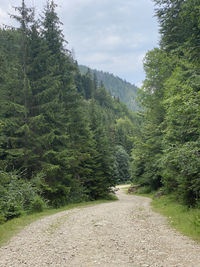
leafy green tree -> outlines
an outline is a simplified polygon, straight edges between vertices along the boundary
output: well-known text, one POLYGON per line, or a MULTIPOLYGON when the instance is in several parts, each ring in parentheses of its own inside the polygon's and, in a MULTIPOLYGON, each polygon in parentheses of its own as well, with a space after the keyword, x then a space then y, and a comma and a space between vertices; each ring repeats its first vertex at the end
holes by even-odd
POLYGON ((146 79, 143 87, 140 93, 140 99, 143 109, 140 126, 140 131, 133 138, 132 165, 133 180, 143 185, 149 185, 152 189, 156 189, 163 185, 166 192, 172 192, 176 194, 178 200, 189 206, 198 206, 200 201, 199 190, 199 132, 200 127, 199 98, 199 57, 197 41, 199 38, 199 23, 197 14, 199 13, 199 2, 194 0, 188 0, 184 1, 176 0, 155 0, 157 6, 156 13, 159 20, 161 32, 161 44, 160 49, 155 49, 147 53, 144 64, 146 75, 146 79))
POLYGON ((164 153, 162 160, 163 174, 163 182, 167 190, 177 192, 180 200, 189 205, 194 205, 197 200, 198 202, 200 198, 199 191, 199 176, 200 164, 198 154, 200 130, 199 126, 200 124, 200 112, 199 89, 199 80, 198 75, 192 64, 182 60, 174 70, 171 76, 166 82, 165 87, 167 91, 166 96, 165 105, 167 110, 165 122, 166 126, 163 143, 164 153))
POLYGON ((0 171, 0 224, 14 217, 18 217, 26 212, 42 211, 46 206, 45 202, 40 195, 39 190, 35 187, 33 183, 26 181, 19 176, 14 173, 10 173, 2 171, 0 171))
POLYGON ((140 100, 144 108, 140 132, 136 136, 134 140, 132 156, 133 160, 132 170, 134 179, 137 183, 150 186, 153 189, 158 189, 162 184, 162 170, 160 166, 160 161, 163 153, 162 148, 163 131, 165 127, 164 121, 165 115, 165 109, 163 103, 165 91, 164 86, 165 81, 170 75, 173 69, 173 61, 171 62, 166 52, 158 49, 154 49, 147 54, 145 59, 144 66, 146 73, 146 79, 143 88, 140 93, 140 100))
POLYGON ((132 149, 133 143, 134 127, 133 122, 127 117, 123 118, 119 118, 116 122, 116 140, 117 144, 123 146, 130 155, 132 149))
POLYGON ((154 0, 157 6, 156 10, 156 14, 158 18, 160 24, 161 40, 161 46, 169 51, 173 51, 173 53, 179 54, 181 57, 183 54, 187 54, 188 59, 191 59, 197 63, 199 62, 200 47, 199 46, 200 30, 199 32, 200 26, 199 18, 200 12, 200 4, 198 0, 188 0, 184 1, 180 0, 154 0))

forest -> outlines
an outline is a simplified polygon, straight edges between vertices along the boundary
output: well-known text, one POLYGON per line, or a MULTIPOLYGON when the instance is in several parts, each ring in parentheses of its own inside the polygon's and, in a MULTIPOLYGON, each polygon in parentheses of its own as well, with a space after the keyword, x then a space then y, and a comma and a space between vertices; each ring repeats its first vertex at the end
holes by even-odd
MULTIPOLYGON (((100 85, 102 81, 107 91, 114 97, 118 98, 121 102, 126 104, 131 111, 137 111, 138 109, 137 96, 137 91, 138 91, 136 86, 110 73, 102 71, 99 71, 95 69, 91 69, 89 68, 89 72, 91 72, 91 74, 96 76, 99 84, 100 85)), ((87 74, 88 70, 88 67, 87 67, 83 65, 79 65, 79 67, 81 74, 87 74)))
POLYGON ((154 0, 155 4, 155 11, 160 27, 160 34, 161 38, 159 47, 152 50, 147 53, 144 61, 144 67, 146 74, 146 78, 144 82, 143 87, 140 91, 140 101, 144 111, 139 114, 140 124, 138 135, 134 135, 132 157, 132 173, 135 183, 138 183, 145 187, 147 191, 162 189, 165 194, 171 193, 176 195, 176 200, 190 207, 196 207, 200 208, 200 19, 200 4, 199 0, 154 0))
POLYGON ((35 20, 34 9, 28 8, 23 0, 21 6, 15 8, 17 15, 11 15, 18 23, 20 28, 3 27, 0 31, 0 107, 0 218, 2 222, 29 212, 41 211, 46 207, 58 207, 71 203, 110 197, 111 187, 121 182, 130 180, 129 162, 132 146, 131 137, 134 131, 132 122, 136 119, 126 106, 110 95, 105 89, 103 82, 99 85, 95 76, 91 74, 81 75, 77 64, 68 48, 61 29, 61 23, 56 12, 56 4, 52 1, 47 3, 40 20, 35 20))
POLYGON ((173 193, 178 201, 190 207, 200 207, 200 56, 200 0, 154 0, 156 7, 155 12, 159 22, 161 39, 159 47, 147 52, 144 62, 146 78, 138 94, 139 110, 135 112, 130 111, 127 106, 109 94, 102 82, 98 82, 96 75, 90 72, 81 75, 77 62, 67 48, 67 42, 64 38, 54 1, 47 2, 40 19, 36 19, 34 9, 27 7, 23 0, 21 6, 16 8, 12 18, 18 22, 19 28, 3 26, 0 30, 0 195, 0 223, 23 214, 42 210, 46 207, 58 207, 71 203, 104 198, 109 199, 112 188, 117 184, 130 181, 143 187, 146 192, 161 190, 166 194, 173 193))

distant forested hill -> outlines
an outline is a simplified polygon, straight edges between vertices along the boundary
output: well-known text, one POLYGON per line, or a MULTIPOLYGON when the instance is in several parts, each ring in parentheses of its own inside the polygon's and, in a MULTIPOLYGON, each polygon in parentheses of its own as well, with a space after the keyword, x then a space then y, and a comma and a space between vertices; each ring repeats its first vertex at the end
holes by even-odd
MULTIPOLYGON (((129 108, 130 109, 134 111, 138 108, 136 100, 137 94, 137 87, 128 82, 124 80, 107 72, 100 71, 92 69, 90 69, 92 75, 95 73, 99 84, 102 81, 106 88, 110 93, 111 95, 116 97, 120 99, 120 101, 126 104, 129 108)), ((86 74, 89 68, 83 65, 79 65, 80 72, 83 74, 86 74)))

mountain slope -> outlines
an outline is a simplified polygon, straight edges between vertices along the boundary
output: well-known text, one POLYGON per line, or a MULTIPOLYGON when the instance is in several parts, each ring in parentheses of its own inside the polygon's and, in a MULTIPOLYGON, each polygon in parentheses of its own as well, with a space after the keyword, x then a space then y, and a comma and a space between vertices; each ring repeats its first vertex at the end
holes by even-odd
MULTIPOLYGON (((125 103, 129 108, 130 109, 134 111, 138 109, 138 106, 136 101, 137 93, 137 87, 126 81, 114 75, 107 72, 100 71, 92 69, 90 69, 92 75, 96 74, 97 79, 99 84, 102 81, 106 88, 110 93, 113 96, 119 98, 121 102, 125 103)), ((79 65, 79 67, 81 74, 86 74, 89 68, 83 65, 79 65)))

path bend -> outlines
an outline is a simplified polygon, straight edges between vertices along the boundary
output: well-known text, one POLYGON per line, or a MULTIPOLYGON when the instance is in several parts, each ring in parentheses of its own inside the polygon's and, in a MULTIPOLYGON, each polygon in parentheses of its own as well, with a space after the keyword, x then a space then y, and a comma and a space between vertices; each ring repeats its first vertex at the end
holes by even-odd
POLYGON ((10 240, 8 244, 0 249, 0 267, 22 267, 26 266, 35 267, 44 267, 48 266, 59 267, 94 267, 98 266, 103 267, 200 267, 200 245, 186 237, 183 236, 169 227, 164 217, 152 211, 150 205, 150 199, 142 197, 126 195, 121 188, 117 193, 119 199, 118 201, 85 207, 61 212, 41 219, 31 224, 10 240))

